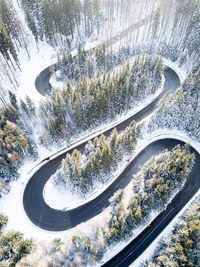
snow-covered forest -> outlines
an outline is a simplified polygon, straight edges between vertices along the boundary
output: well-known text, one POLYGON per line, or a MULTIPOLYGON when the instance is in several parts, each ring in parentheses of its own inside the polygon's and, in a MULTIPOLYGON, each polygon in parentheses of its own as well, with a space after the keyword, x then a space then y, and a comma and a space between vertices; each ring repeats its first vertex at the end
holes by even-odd
MULTIPOLYGON (((24 0, 0 0, 0 207, 4 203, 3 212, 0 216, 0 266, 55 266, 73 266, 98 265, 111 248, 132 238, 135 230, 151 221, 151 214, 158 213, 165 208, 172 198, 184 185, 195 163, 195 155, 190 153, 189 145, 175 147, 172 151, 165 151, 146 162, 127 187, 117 192, 110 200, 110 205, 95 218, 83 224, 85 228, 91 228, 89 234, 79 226, 55 237, 49 245, 31 239, 31 230, 27 239, 16 229, 10 231, 10 219, 6 211, 16 206, 7 201, 1 202, 19 188, 21 208, 24 189, 36 164, 51 158, 52 154, 61 152, 83 140, 87 140, 87 144, 80 150, 74 148, 72 154, 68 152, 49 181, 58 192, 62 188, 86 199, 88 195, 107 184, 119 174, 122 165, 126 166, 140 148, 138 144, 145 143, 147 138, 164 131, 175 131, 187 137, 190 144, 194 141, 199 149, 200 138, 200 0, 24 0), (128 127, 118 130, 114 127, 131 117, 137 112, 152 104, 155 99, 163 96, 159 103, 153 106, 153 111, 139 123, 132 121, 128 127), (164 93, 166 83, 170 89, 166 74, 167 66, 176 72, 181 80, 179 88, 175 91, 164 93), (36 79, 42 77, 43 96, 37 87, 36 79), (113 129, 109 135, 100 134, 108 129, 113 129), (43 70, 49 72, 45 77, 43 70), (67 241, 66 233, 70 233, 67 241)), ((199 266, 199 202, 196 202, 175 228, 170 238, 160 244, 151 261, 147 261, 143 266, 165 266, 177 264, 191 266, 199 266)))
MULTIPOLYGON (((20 71, 20 52, 22 48, 29 58, 31 50, 30 38, 27 34, 27 27, 32 33, 37 44, 40 45, 40 40, 44 40, 55 47, 63 49, 74 48, 78 48, 77 42, 85 44, 89 37, 91 43, 95 41, 109 47, 110 51, 129 46, 139 52, 144 52, 160 54, 174 61, 177 61, 180 65, 184 64, 189 70, 194 66, 199 67, 199 31, 198 27, 199 15, 198 1, 197 0, 155 1, 105 0, 98 0, 92 1, 86 0, 82 1, 78 0, 74 1, 49 1, 37 0, 31 1, 25 0, 21 1, 1 0, 1 22, 2 26, 1 51, 1 71, 2 80, 1 87, 4 88, 5 84, 5 79, 11 82, 11 86, 17 90, 19 83, 17 76, 18 70, 20 71), (19 20, 19 11, 24 18, 19 20), (170 21, 168 15, 170 12, 170 21)), ((0 95, 3 100, 5 95, 0 95)))
POLYGON ((49 139, 55 142, 59 142, 59 139, 64 137, 65 140, 69 139, 70 137, 78 132, 94 128, 100 125, 125 114, 129 111, 140 105, 144 101, 154 94, 158 90, 162 83, 162 78, 163 68, 162 61, 157 58, 143 57, 145 58, 137 58, 131 67, 128 63, 118 71, 117 69, 112 75, 110 72, 105 72, 101 75, 97 68, 97 74, 92 78, 88 80, 86 76, 76 82, 74 89, 69 80, 67 84, 67 87, 62 90, 53 89, 51 94, 41 106, 40 109, 42 114, 40 115, 43 119, 43 123, 45 131, 41 137, 41 141, 48 146, 49 139))
POLYGON ((101 75, 98 70, 94 78, 89 79, 85 76, 73 87, 69 80, 66 87, 62 90, 52 89, 51 95, 41 102, 37 109, 29 96, 24 100, 17 101, 15 94, 10 92, 9 98, 10 98, 9 104, 2 107, 2 122, 0 126, 2 130, 1 141, 2 145, 1 165, 2 167, 1 172, 3 177, 15 177, 17 174, 15 169, 20 163, 20 159, 17 160, 18 152, 22 157, 29 152, 35 157, 37 154, 37 148, 41 146, 49 147, 55 143, 59 145, 63 142, 67 145, 80 135, 85 131, 90 131, 103 123, 108 124, 110 120, 120 116, 140 105, 142 101, 155 94, 156 90, 161 86, 163 68, 162 61, 157 58, 143 57, 135 60, 132 66, 127 63, 120 71, 116 70, 112 76, 108 71, 101 75), (11 159, 11 153, 13 149, 16 152, 11 159), (20 133, 18 138, 16 138, 16 130, 20 133), (6 152, 4 148, 7 148, 6 152))
POLYGON ((14 231, 5 232, 5 228, 8 222, 8 219, 6 215, 0 214, 0 233, 1 231, 0 238, 0 258, 1 266, 15 266, 18 261, 19 261, 33 250, 33 241, 30 239, 24 239, 22 233, 14 231))

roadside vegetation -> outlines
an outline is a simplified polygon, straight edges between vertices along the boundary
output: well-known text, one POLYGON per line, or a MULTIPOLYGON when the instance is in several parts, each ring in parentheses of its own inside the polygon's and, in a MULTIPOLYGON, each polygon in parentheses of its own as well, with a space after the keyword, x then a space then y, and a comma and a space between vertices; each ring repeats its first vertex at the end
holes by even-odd
POLYGON ((127 63, 119 69, 114 71, 114 73, 106 72, 102 74, 97 70, 97 72, 93 78, 89 79, 84 75, 82 79, 77 81, 75 86, 73 87, 70 81, 68 81, 66 88, 62 90, 53 89, 51 94, 41 106, 41 112, 40 116, 42 120, 43 134, 40 139, 44 144, 49 145, 49 140, 54 143, 59 143, 62 139, 66 140, 70 140, 71 136, 79 134, 89 129, 91 130, 103 124, 108 123, 125 114, 137 107, 149 97, 153 95, 160 86, 161 88, 163 69, 162 59, 145 56, 142 57, 137 57, 131 67, 129 63, 127 63))
POLYGON ((33 247, 33 241, 29 239, 24 239, 22 234, 19 232, 13 231, 5 232, 5 226, 7 225, 8 219, 5 215, 1 214, 0 215, 0 266, 3 267, 7 267, 16 266, 17 262, 18 262, 24 257, 32 251, 33 247))
POLYGON ((9 181, 18 178, 18 169, 21 165, 25 156, 28 157, 36 157, 36 153, 34 149, 34 145, 31 143, 27 133, 20 125, 19 118, 20 116, 15 95, 10 92, 10 103, 5 105, 0 111, 0 177, 1 181, 9 181))

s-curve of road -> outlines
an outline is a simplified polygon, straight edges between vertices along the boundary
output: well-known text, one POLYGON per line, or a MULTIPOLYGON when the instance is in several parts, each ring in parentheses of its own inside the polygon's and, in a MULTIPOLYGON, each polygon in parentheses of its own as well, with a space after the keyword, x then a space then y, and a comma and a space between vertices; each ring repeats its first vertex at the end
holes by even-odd
MULTIPOLYGON (((72 153, 74 148, 67 151, 55 158, 50 160, 33 174, 26 186, 23 197, 23 204, 27 215, 34 224, 43 229, 50 231, 62 231, 74 227, 82 222, 84 222, 97 215, 105 208, 109 206, 109 200, 115 192, 124 187, 130 182, 133 176, 145 162, 153 156, 161 152, 165 149, 170 149, 178 144, 184 145, 184 142, 174 138, 165 138, 153 142, 143 149, 108 188, 102 193, 94 199, 76 208, 65 211, 52 209, 46 204, 43 198, 43 191, 45 184, 54 172, 55 173, 66 153, 72 153)), ((158 215, 154 221, 137 237, 117 255, 103 266, 129 266, 148 246, 159 234, 184 206, 194 195, 200 187, 199 171, 200 167, 200 156, 194 148, 190 150, 196 154, 196 163, 184 188, 175 197, 168 206, 166 210, 158 215)), ((132 120, 140 121, 146 117, 154 111, 158 103, 164 94, 168 91, 174 91, 181 84, 177 75, 171 68, 167 67, 164 72, 165 78, 165 83, 163 92, 156 99, 143 109, 128 119, 118 124, 116 128, 120 131, 129 125, 132 120)), ((36 86, 39 92, 43 94, 48 93, 49 89, 49 79, 52 73, 48 67, 36 78, 36 86)), ((75 148, 82 150, 87 142, 87 141, 84 141, 75 148)), ((113 128, 103 132, 107 137, 113 129, 113 128)))

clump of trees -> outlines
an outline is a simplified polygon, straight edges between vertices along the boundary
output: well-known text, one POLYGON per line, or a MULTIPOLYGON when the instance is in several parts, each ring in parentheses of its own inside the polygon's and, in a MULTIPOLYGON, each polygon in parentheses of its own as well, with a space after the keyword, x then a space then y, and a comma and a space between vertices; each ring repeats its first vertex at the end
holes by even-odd
POLYGON ((61 168, 57 170, 55 174, 52 178, 55 185, 59 187, 64 187, 70 188, 71 191, 81 194, 83 196, 94 188, 95 185, 99 183, 104 183, 109 180, 111 174, 113 170, 117 168, 117 166, 124 157, 133 152, 138 140, 141 135, 141 131, 142 125, 135 122, 132 122, 122 133, 118 134, 116 127, 108 138, 103 135, 96 137, 93 141, 89 141, 82 152, 75 149, 71 155, 67 154, 66 158, 62 160, 61 168))
MULTIPOLYGON (((134 56, 139 58, 138 54, 139 55, 145 54, 136 48, 124 47, 119 49, 118 52, 114 53, 108 49, 107 49, 105 43, 89 50, 84 49, 80 43, 78 47, 77 54, 75 55, 72 54, 69 47, 67 50, 62 50, 58 55, 57 65, 56 68, 60 71, 58 79, 61 79, 62 81, 66 81, 69 79, 75 85, 76 81, 82 79, 84 75, 88 78, 92 78, 97 73, 97 69, 101 73, 112 71, 116 67, 120 65, 125 64, 129 58, 134 57, 134 56)), ((148 50, 146 56, 148 61, 147 65, 151 63, 152 58, 148 56, 148 50)))
POLYGON ((28 135, 20 125, 20 115, 15 95, 10 92, 10 103, 4 106, 0 111, 0 179, 5 181, 6 180, 10 181, 18 176, 18 169, 21 164, 24 157, 27 156, 35 157, 36 154, 33 143, 29 139, 28 135))
MULTIPOLYGON (((9 0, 0 0, 0 63, 1 61, 0 68, 0 75, 2 84, 2 87, 6 87, 4 85, 5 81, 9 81, 12 86, 16 89, 19 85, 17 75, 17 70, 21 70, 20 67, 20 63, 18 57, 18 52, 23 48, 26 52, 29 58, 30 57, 28 49, 28 45, 25 31, 20 19, 18 17, 16 10, 13 5, 13 2, 9 0)), ((3 97, 4 98, 7 93, 7 87, 4 94, 2 88, 0 88, 0 98, 1 102, 3 97)))
POLYGON ((8 221, 8 217, 3 214, 0 214, 0 231, 2 231, 5 226, 6 226, 8 221))
POLYGON ((145 267, 170 266, 199 266, 200 264, 199 244, 200 240, 199 231, 200 233, 200 201, 198 200, 190 206, 190 207, 182 217, 178 224, 174 228, 170 237, 163 239, 156 250, 152 260, 141 265, 145 267))
POLYGON ((23 239, 23 235, 19 232, 12 231, 5 233, 3 228, 5 227, 8 221, 8 219, 6 215, 0 214, 0 264, 2 267, 5 266, 16 266, 17 262, 18 262, 24 257, 32 251, 33 247, 33 240, 23 239))
POLYGON ((149 131, 151 132, 158 129, 176 129, 186 133, 193 139, 200 141, 200 107, 199 94, 200 88, 199 84, 200 74, 200 69, 193 71, 189 74, 184 82, 178 90, 173 94, 167 94, 162 101, 162 102, 152 118, 148 125, 149 131))
POLYGON ((19 33, 20 27, 19 22, 14 11, 12 4, 8 1, 4 0, 0 0, 0 51, 2 56, 4 57, 5 61, 10 61, 12 64, 12 60, 11 55, 16 62, 17 62, 17 54, 14 42, 18 41, 19 44, 20 42, 20 37, 19 33))

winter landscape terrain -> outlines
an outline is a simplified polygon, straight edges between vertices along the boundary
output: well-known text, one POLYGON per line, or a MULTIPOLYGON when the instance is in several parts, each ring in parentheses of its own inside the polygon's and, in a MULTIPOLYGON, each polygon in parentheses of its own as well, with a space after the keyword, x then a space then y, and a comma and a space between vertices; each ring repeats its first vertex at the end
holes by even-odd
POLYGON ((200 0, 31 0, 0 0, 0 231, 0 266, 36 267, 67 266, 200 266, 200 0))

